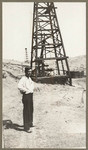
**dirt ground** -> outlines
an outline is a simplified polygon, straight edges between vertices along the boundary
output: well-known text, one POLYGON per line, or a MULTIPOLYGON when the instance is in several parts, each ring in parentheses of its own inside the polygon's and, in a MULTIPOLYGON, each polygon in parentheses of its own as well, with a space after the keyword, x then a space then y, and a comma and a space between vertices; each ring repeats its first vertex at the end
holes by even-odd
POLYGON ((21 98, 22 96, 19 91, 18 92, 17 86, 19 79, 15 79, 9 75, 5 78, 3 78, 3 107, 2 105, 3 111, 3 125, 2 132, 3 130, 2 141, 2 147, 5 148, 85 148, 86 146, 86 80, 85 78, 73 79, 73 84, 72 86, 66 85, 62 85, 54 84, 56 85, 47 84, 35 83, 34 98, 34 127, 30 129, 32 132, 31 133, 27 133, 23 131, 23 107, 21 98))

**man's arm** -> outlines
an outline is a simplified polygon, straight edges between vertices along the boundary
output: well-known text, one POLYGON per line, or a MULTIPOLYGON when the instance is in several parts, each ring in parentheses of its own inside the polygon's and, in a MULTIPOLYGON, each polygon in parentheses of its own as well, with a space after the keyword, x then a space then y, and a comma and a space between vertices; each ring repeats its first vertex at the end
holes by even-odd
POLYGON ((18 84, 18 88, 22 94, 26 92, 26 88, 24 86, 24 80, 25 79, 21 78, 18 84))

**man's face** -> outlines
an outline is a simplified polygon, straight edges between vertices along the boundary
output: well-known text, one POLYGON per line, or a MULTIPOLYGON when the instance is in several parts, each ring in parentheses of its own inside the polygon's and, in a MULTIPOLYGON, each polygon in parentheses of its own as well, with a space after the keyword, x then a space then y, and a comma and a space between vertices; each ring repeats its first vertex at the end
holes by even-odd
POLYGON ((30 77, 31 75, 31 70, 27 70, 25 74, 26 74, 27 77, 30 77))

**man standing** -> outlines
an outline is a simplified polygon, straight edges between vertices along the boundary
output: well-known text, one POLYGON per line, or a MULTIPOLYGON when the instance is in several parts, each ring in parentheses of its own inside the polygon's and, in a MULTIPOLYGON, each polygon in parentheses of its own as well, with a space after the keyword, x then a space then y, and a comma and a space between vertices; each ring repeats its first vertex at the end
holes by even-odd
POLYGON ((24 129, 26 132, 30 132, 30 127, 34 126, 33 125, 33 94, 34 84, 30 77, 31 75, 31 69, 29 67, 25 67, 25 76, 23 76, 20 80, 18 84, 18 88, 23 95, 22 99, 23 105, 23 117, 24 129))

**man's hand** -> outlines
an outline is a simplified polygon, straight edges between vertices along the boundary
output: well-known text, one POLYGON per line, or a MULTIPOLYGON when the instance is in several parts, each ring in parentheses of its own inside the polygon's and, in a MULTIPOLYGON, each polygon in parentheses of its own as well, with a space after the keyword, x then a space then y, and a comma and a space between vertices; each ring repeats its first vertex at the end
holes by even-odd
POLYGON ((22 94, 26 93, 24 91, 20 90, 20 93, 22 94))

